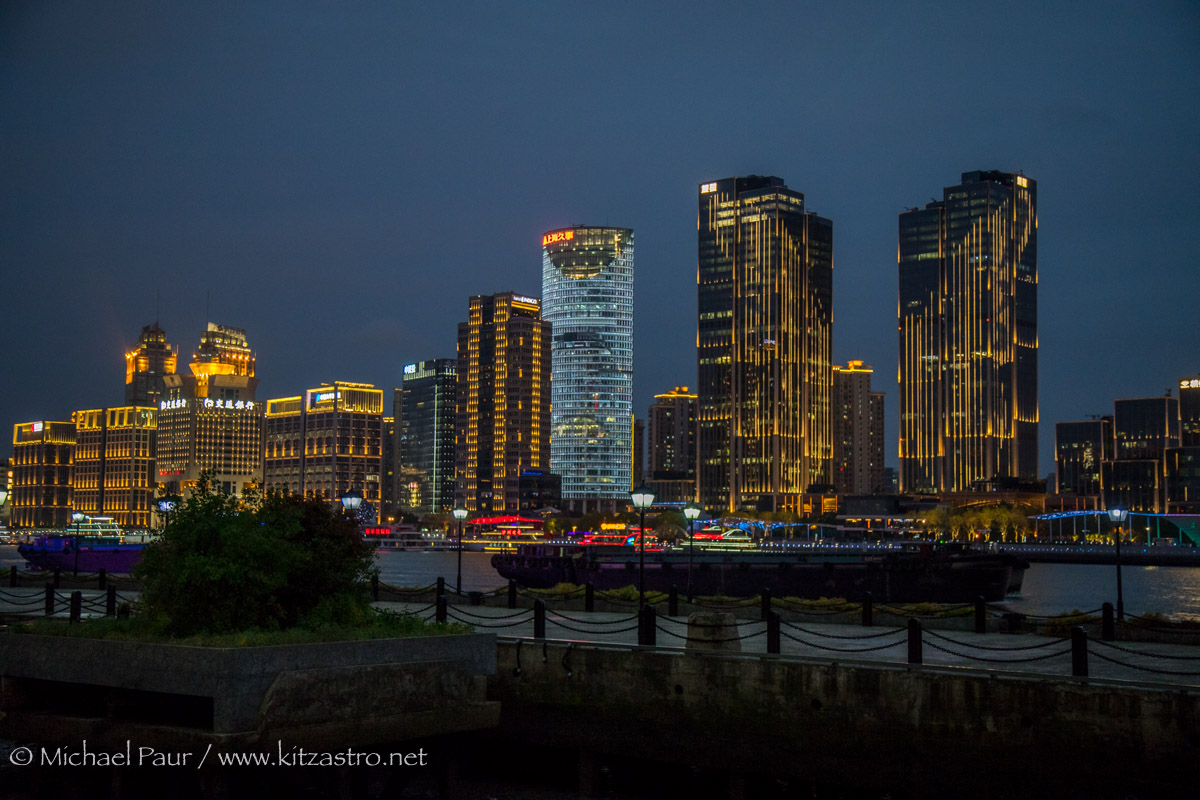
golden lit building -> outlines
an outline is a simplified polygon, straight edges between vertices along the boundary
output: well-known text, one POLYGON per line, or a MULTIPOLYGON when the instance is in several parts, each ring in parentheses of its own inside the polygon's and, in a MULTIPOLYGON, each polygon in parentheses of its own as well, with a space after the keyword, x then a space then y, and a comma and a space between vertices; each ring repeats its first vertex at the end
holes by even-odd
POLYGON ((209 323, 190 365, 190 374, 180 373, 164 376, 164 395, 158 406, 157 466, 158 482, 174 493, 198 480, 202 472, 209 472, 217 489, 239 495, 247 485, 261 479, 262 435, 262 408, 256 397, 255 357, 248 344, 244 331, 209 323))
POLYGON ((1037 250, 1036 181, 1015 173, 974 171, 962 174, 962 184, 945 188, 943 200, 899 214, 899 300, 900 478, 902 491, 930 493, 984 491, 1011 487, 1038 479, 1037 324, 1037 250))
POLYGON ((150 407, 127 406, 116 408, 77 411, 72 415, 76 430, 74 465, 73 510, 89 515, 108 517, 124 529, 147 529, 151 528, 156 499, 157 477, 155 462, 158 409, 150 407))
POLYGON ((540 300, 508 292, 487 296, 476 296, 469 299, 468 321, 458 326, 455 503, 473 511, 518 511, 521 507, 521 476, 525 471, 547 472, 550 461, 550 391, 551 351, 550 324, 542 319, 540 300))
POLYGON ((779 177, 747 176, 706 182, 699 186, 698 243, 698 293, 697 480, 701 504, 715 512, 742 510, 798 511, 805 492, 829 483, 831 454, 830 423, 833 239, 832 221, 806 211, 804 195, 788 188, 779 177))
POLYGON ((366 503, 377 512, 381 499, 383 423, 383 391, 365 383, 333 382, 307 391, 305 395, 267 400, 263 425, 263 489, 335 502, 351 488, 361 492, 366 503))
POLYGON ((163 376, 176 373, 177 356, 172 347, 167 341, 165 333, 156 322, 152 325, 142 327, 138 347, 126 354, 125 405, 130 406, 157 406, 161 399, 163 391, 163 376))
POLYGON ((14 425, 12 470, 13 474, 9 500, 11 504, 10 524, 14 529, 63 528, 69 526, 72 510, 72 468, 76 434, 74 422, 38 421, 14 425))

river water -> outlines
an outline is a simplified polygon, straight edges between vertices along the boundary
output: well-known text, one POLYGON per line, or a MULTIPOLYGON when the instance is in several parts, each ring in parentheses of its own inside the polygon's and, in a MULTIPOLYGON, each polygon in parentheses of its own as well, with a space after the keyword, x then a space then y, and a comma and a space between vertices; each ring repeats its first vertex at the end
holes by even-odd
MULTIPOLYGON (((1088 611, 1099 609, 1104 602, 1116 603, 1116 567, 1104 565, 1033 564, 1026 573, 1022 593, 1008 598, 1003 606, 1022 613, 1047 616, 1075 610, 1088 611)), ((1200 619, 1200 567, 1140 567, 1122 566, 1125 610, 1131 614, 1161 613, 1171 617, 1200 619)), ((408 552, 387 551, 376 554, 381 582, 400 587, 423 587, 435 583, 438 577, 444 577, 449 586, 455 583, 458 553, 452 551, 408 552)), ((488 553, 464 552, 462 556, 463 587, 466 591, 495 589, 507 584, 491 566, 488 553)), ((26 566, 13 545, 0 545, 0 568, 5 572, 14 564, 23 570, 26 566)))

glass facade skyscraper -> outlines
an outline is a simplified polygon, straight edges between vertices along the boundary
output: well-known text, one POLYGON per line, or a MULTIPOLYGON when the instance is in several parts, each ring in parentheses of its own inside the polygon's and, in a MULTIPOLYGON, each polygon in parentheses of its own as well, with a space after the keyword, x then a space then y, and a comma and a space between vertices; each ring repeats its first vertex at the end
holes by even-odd
POLYGON ((543 237, 543 319, 551 324, 552 339, 551 430, 551 471, 561 476, 563 500, 606 500, 626 498, 632 487, 633 435, 632 395, 634 239, 632 229, 579 226, 549 231, 543 237))
POLYGON ((698 241, 698 486, 701 504, 716 512, 750 509, 801 511, 800 495, 829 482, 832 451, 830 425, 833 238, 831 221, 806 211, 804 195, 787 187, 779 177, 747 176, 707 182, 699 186, 698 241))
POLYGON ((1008 483, 1036 480, 1038 467, 1037 336, 1037 250, 1036 181, 1015 173, 975 171, 962 174, 962 184, 945 188, 943 200, 899 214, 898 276, 901 491, 929 493, 984 490, 1008 483))
POLYGON ((454 504, 456 396, 457 366, 455 359, 433 359, 405 365, 402 387, 396 391, 395 408, 397 431, 396 451, 397 477, 396 497, 400 506, 419 514, 450 510, 454 504))

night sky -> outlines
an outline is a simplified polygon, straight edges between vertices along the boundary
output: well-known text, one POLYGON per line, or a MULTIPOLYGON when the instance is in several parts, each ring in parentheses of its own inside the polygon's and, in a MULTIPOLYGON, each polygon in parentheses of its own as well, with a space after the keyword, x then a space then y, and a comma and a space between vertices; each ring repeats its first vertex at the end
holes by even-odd
POLYGON ((1053 470, 1053 424, 1111 412, 1113 397, 1156 396, 1200 370, 1200 7, 1193 3, 514 3, 6 2, 0 5, 0 270, 3 299, 2 453, 11 452, 10 425, 123 402, 124 353, 156 315, 186 364, 207 320, 245 329, 258 357, 259 399, 294 394, 331 379, 371 382, 392 392, 406 362, 454 355, 456 324, 465 318, 468 295, 510 290, 540 296, 540 236, 547 229, 577 223, 632 227, 636 244, 635 414, 644 416, 653 394, 695 382, 697 184, 752 173, 778 175, 834 224, 834 363, 861 358, 876 368, 873 388, 887 390, 888 466, 896 465, 896 214, 937 197, 969 169, 1021 171, 1039 182, 1041 473, 1053 470))

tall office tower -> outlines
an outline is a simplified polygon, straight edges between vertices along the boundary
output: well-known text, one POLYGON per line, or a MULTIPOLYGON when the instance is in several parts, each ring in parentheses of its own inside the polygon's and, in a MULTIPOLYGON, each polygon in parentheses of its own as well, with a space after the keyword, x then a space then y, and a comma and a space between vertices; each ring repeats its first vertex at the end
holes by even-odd
POLYGON ((1178 400, 1180 421, 1180 438, 1182 447, 1200 447, 1200 377, 1180 379, 1178 400))
POLYGON ((10 523, 11 502, 10 501, 13 482, 13 460, 9 458, 0 458, 0 525, 8 527, 10 523))
POLYGON ((871 376, 874 370, 863 362, 851 360, 846 366, 833 365, 832 439, 833 443, 833 485, 839 494, 875 494, 884 492, 883 469, 884 439, 884 393, 871 391, 871 376))
POLYGON ((383 416, 382 421, 380 492, 380 522, 396 521, 397 516, 395 488, 396 484, 395 458, 397 443, 397 429, 394 416, 383 416))
POLYGON ((123 529, 150 529, 155 508, 157 481, 155 458, 157 435, 157 407, 126 406, 115 408, 76 411, 72 416, 76 429, 76 444, 74 458, 73 510, 93 516, 109 517, 123 529))
POLYGON ((641 485, 645 480, 646 424, 644 419, 635 418, 633 432, 633 448, 632 481, 635 487, 641 485))
POLYGON ((488 296, 474 296, 469 299, 468 321, 458 325, 456 415, 456 468, 455 503, 473 511, 519 511, 522 472, 548 470, 550 459, 550 323, 542 319, 540 300, 507 292, 488 296))
POLYGON ((804 194, 787 188, 779 177, 747 176, 702 183, 699 188, 698 241, 698 485, 701 504, 716 512, 752 507, 764 510, 801 510, 801 494, 830 482, 830 421, 833 240, 832 222, 805 210, 804 194))
POLYGON ((177 357, 171 344, 167 342, 165 333, 156 322, 142 328, 137 348, 126 354, 126 372, 125 405, 130 406, 157 406, 163 395, 163 376, 176 373, 177 357))
POLYGON ((1168 450, 1180 447, 1180 426, 1179 403, 1175 397, 1159 397, 1114 400, 1113 431, 1113 459, 1102 463, 1102 480, 1104 500, 1106 508, 1122 507, 1132 511, 1159 513, 1166 509, 1165 459, 1168 450))
POLYGON ((961 185, 944 188, 943 200, 899 214, 899 357, 901 491, 929 493, 984 490, 1037 480, 1037 346, 1037 244, 1036 181, 1017 174, 994 171, 964 172, 961 185))
POLYGON ((653 476, 668 472, 683 478, 694 478, 696 463, 696 417, 697 395, 688 391, 689 387, 683 386, 655 396, 655 401, 648 409, 649 431, 649 472, 653 476))
POLYGON ((357 489, 363 496, 364 506, 377 514, 381 498, 383 392, 370 384, 342 382, 320 384, 301 396, 268 400, 263 420, 263 489, 335 502, 348 491, 357 489))
POLYGON ((1103 462, 1111 459, 1113 450, 1112 417, 1105 416, 1086 421, 1060 422, 1055 424, 1056 492, 1063 495, 1100 496, 1102 488, 1101 475, 1103 462))
POLYGON ((593 504, 593 508, 612 508, 616 499, 623 507, 632 487, 632 427, 634 232, 625 228, 576 226, 547 232, 542 239, 542 318, 552 325, 551 446, 550 469, 561 476, 563 502, 587 510, 590 501, 611 501, 593 504))
POLYGON ((202 472, 210 473, 214 488, 239 495, 247 485, 261 478, 262 440, 262 406, 256 400, 255 358, 243 331, 209 323, 191 362, 190 374, 180 373, 163 376, 164 394, 159 404, 156 456, 159 483, 176 494, 199 479, 202 472))
POLYGON ((69 525, 72 511, 72 471, 75 442, 75 426, 72 422, 38 421, 15 425, 13 440, 13 476, 10 491, 10 523, 13 528, 64 528, 69 525))
POLYGON ((454 507, 455 471, 455 435, 457 392, 457 362, 453 359, 432 359, 404 366, 402 387, 395 392, 395 414, 397 422, 397 494, 401 506, 418 515, 448 511, 454 507))

